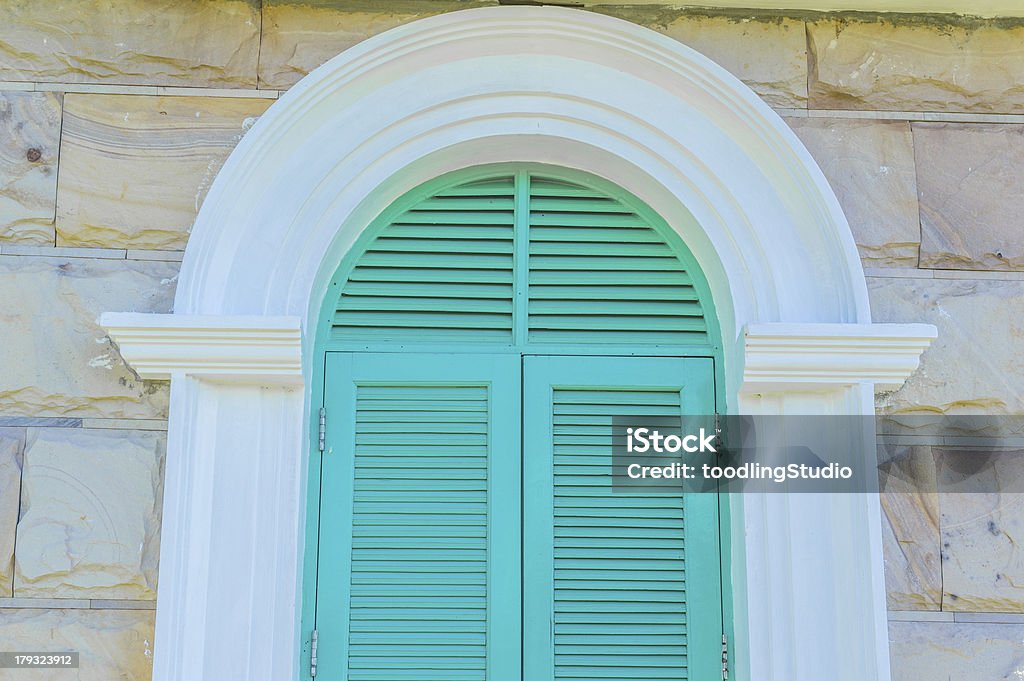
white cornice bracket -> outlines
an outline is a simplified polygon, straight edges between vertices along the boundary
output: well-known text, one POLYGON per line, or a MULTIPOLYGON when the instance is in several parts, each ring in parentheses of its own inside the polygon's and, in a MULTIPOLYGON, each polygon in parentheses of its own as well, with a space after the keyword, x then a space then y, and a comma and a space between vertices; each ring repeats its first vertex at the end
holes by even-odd
POLYGON ((301 355, 301 322, 298 317, 278 316, 234 316, 127 313, 107 312, 100 317, 100 325, 105 328, 127 362, 145 380, 166 380, 178 373, 206 379, 251 383, 301 385, 303 381, 301 355))
POLYGON ((743 387, 744 392, 767 391, 794 383, 832 385, 873 383, 877 391, 891 390, 900 387, 919 365, 921 355, 937 336, 936 326, 928 324, 894 324, 766 323, 749 325, 745 328, 743 387))

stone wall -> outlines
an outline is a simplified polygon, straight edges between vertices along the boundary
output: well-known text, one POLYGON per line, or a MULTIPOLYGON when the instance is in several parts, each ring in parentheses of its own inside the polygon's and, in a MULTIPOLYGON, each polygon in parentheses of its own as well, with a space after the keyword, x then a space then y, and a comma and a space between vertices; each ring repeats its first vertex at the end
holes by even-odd
MULTIPOLYGON (((0 0, 0 301, 0 343, 5 358, 0 376, 0 650, 27 649, 44 640, 84 651, 80 679, 148 679, 150 670, 168 395, 166 384, 139 381, 95 321, 101 311, 171 311, 177 272, 191 224, 214 177, 241 136, 282 92, 332 55, 381 31, 431 14, 491 4, 493 0, 400 0, 389 2, 262 0, 66 0, 58 12, 48 3, 0 0)), ((735 74, 781 114, 814 156, 847 213, 867 274, 876 321, 935 323, 941 334, 906 387, 878 400, 884 414, 1024 413, 1024 21, 882 16, 682 11, 661 6, 600 5, 592 8, 646 26, 696 48, 735 74)), ((1024 556, 1017 542, 1024 514, 1012 495, 956 495, 935 493, 886 495, 885 548, 894 680, 1007 679, 1024 664, 1019 642, 1024 635, 1024 556)), ((909 442, 925 467, 944 455, 932 442, 909 442)))

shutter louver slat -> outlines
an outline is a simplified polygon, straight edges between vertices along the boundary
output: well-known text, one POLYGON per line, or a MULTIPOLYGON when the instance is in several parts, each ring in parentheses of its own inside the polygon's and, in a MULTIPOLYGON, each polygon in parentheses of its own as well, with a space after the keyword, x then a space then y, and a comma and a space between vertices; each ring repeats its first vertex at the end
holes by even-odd
POLYGON ((472 386, 404 385, 400 386, 358 386, 356 396, 355 440, 348 674, 349 681, 484 681, 486 674, 487 636, 488 506, 488 388, 472 386))
POLYGON ((688 678, 686 579, 683 495, 611 492, 610 479, 612 448, 612 418, 624 413, 680 415, 680 391, 652 390, 556 389, 553 394, 554 592, 554 679, 570 681, 647 681, 688 678))

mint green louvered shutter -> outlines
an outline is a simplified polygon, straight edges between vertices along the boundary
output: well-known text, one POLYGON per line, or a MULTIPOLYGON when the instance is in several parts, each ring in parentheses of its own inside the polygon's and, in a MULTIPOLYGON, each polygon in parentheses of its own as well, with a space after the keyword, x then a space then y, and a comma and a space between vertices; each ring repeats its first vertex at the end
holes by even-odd
POLYGON ((692 257, 668 225, 630 195, 594 177, 543 167, 504 166, 463 171, 416 188, 381 214, 360 239, 332 281, 320 334, 327 356, 324 392, 329 424, 322 469, 316 608, 320 663, 316 681, 641 681, 718 678, 722 627, 716 497, 620 496, 608 485, 610 414, 705 414, 714 411, 711 359, 652 358, 641 355, 714 355, 716 335, 707 287, 692 257))
POLYGON ((612 417, 635 415, 675 417, 713 412, 712 371, 710 359, 575 357, 526 357, 524 361, 524 517, 525 679, 532 681, 644 681, 721 678, 720 642, 722 629, 716 495, 611 490, 612 417))
POLYGON ((316 617, 320 652, 317 679, 360 681, 520 681, 520 370, 519 357, 505 356, 387 355, 328 353, 326 373, 326 410, 331 416, 323 462, 316 617))
POLYGON ((348 348, 422 344, 435 348, 442 344, 530 347, 709 348, 712 342, 705 307, 706 290, 688 252, 662 220, 615 187, 598 187, 519 169, 460 183, 437 183, 436 191, 417 190, 380 216, 368 232, 372 237, 336 283, 340 291, 329 311, 328 342, 348 348))

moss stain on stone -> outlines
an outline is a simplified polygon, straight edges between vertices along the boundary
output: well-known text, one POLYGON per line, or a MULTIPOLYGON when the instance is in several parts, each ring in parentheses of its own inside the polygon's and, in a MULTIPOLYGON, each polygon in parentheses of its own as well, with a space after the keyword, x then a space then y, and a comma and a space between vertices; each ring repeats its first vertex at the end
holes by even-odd
POLYGON ((465 9, 487 6, 498 6, 499 0, 264 0, 263 5, 264 10, 273 7, 302 7, 314 10, 328 10, 342 12, 379 13, 388 15, 399 14, 438 14, 465 9))
POLYGON ((758 8, 754 9, 718 8, 674 4, 654 5, 636 5, 628 3, 603 5, 593 5, 584 0, 559 0, 555 1, 535 0, 264 0, 263 7, 286 6, 354 12, 369 12, 378 11, 384 14, 438 14, 476 7, 491 6, 557 6, 578 8, 623 19, 646 26, 665 26, 681 18, 705 19, 722 18, 738 24, 751 22, 781 24, 787 21, 804 21, 811 22, 834 21, 843 26, 852 23, 875 23, 895 26, 930 27, 948 35, 957 29, 976 30, 982 28, 1011 29, 1024 27, 1024 17, 987 18, 963 14, 866 12, 858 11, 827 11, 758 8))

